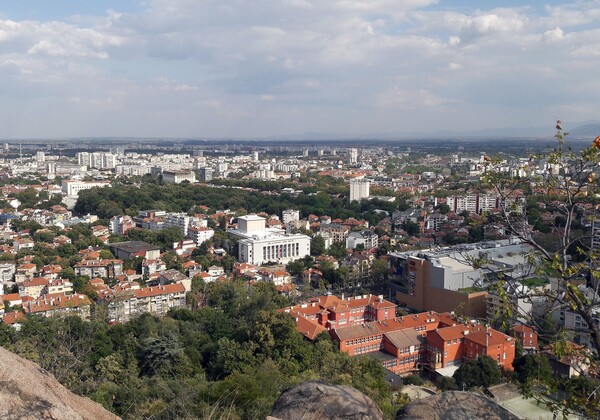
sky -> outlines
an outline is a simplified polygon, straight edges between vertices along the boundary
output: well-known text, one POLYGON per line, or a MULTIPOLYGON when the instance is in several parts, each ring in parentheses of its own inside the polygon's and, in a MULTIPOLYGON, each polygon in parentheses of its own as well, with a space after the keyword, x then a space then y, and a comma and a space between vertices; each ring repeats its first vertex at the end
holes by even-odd
POLYGON ((469 131, 489 128, 547 126, 551 136, 556 118, 569 122, 600 121, 600 0, 557 2, 409 0, 52 0, 0 0, 0 138, 155 137, 182 138, 252 138, 314 132, 353 134, 401 132, 469 131))

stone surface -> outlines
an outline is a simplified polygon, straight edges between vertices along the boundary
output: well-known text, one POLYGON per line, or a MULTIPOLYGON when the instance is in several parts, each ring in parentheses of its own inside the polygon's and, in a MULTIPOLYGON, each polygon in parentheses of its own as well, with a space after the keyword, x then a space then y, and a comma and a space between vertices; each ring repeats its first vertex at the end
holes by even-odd
POLYGON ((282 420, 313 419, 346 419, 350 420, 359 419, 367 419, 374 420, 383 419, 382 412, 371 399, 359 391, 351 387, 338 385, 329 385, 319 381, 307 381, 283 392, 273 407, 272 416, 282 420))
POLYGON ((396 420, 420 420, 470 420, 475 419, 498 420, 517 420, 519 419, 507 410, 489 399, 475 393, 458 391, 448 391, 424 398, 409 404, 399 411, 396 415, 396 420))
POLYGON ((15 419, 38 420, 42 419, 63 420, 78 420, 82 419, 107 420, 119 419, 118 417, 106 410, 100 405, 87 398, 76 395, 63 386, 49 373, 34 363, 18 356, 0 347, 0 418, 10 420, 15 419))

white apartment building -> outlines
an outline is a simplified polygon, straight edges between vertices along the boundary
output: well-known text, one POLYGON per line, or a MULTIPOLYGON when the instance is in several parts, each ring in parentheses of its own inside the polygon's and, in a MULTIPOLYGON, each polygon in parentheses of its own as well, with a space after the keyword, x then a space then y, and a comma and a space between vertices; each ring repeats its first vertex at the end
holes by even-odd
POLYGON ((349 162, 350 164, 354 164, 358 162, 358 151, 356 148, 353 148, 349 149, 349 162))
POLYGON ((375 248, 379 246, 378 239, 378 235, 372 231, 367 230, 360 232, 351 232, 346 239, 346 248, 355 249, 359 245, 363 245, 364 249, 368 249, 375 248))
POLYGON ((282 213, 282 221, 284 225, 285 225, 291 222, 299 221, 300 219, 300 214, 299 210, 289 209, 288 210, 284 210, 282 213))
POLYGON ((191 170, 175 170, 173 171, 163 171, 162 174, 163 178, 163 182, 168 183, 180 183, 184 181, 189 181, 191 184, 196 182, 195 172, 191 170))
POLYGON ((592 223, 592 249, 597 252, 599 252, 600 250, 600 220, 593 220, 592 223))
POLYGON ((238 225, 237 229, 228 229, 230 235, 239 238, 238 249, 238 259, 242 262, 258 265, 268 262, 276 262, 280 264, 285 264, 291 261, 303 258, 310 254, 310 237, 300 234, 286 235, 283 230, 265 227, 265 218, 255 215, 238 217, 238 225))
POLYGON ((63 180, 62 183, 62 192, 66 194, 68 197, 72 197, 77 198, 80 191, 90 189, 96 187, 102 188, 106 187, 110 187, 110 181, 105 181, 87 182, 81 181, 63 180))
POLYGON ((350 181, 350 201, 359 201, 366 198, 370 196, 370 183, 368 180, 360 179, 350 181))
POLYGON ((200 246, 204 242, 210 239, 214 236, 214 230, 206 227, 190 227, 187 236, 195 242, 196 246, 200 246))
POLYGON ((191 217, 184 213, 167 213, 164 217, 164 223, 163 228, 173 227, 177 227, 183 232, 184 236, 188 236, 188 230, 190 225, 191 217))

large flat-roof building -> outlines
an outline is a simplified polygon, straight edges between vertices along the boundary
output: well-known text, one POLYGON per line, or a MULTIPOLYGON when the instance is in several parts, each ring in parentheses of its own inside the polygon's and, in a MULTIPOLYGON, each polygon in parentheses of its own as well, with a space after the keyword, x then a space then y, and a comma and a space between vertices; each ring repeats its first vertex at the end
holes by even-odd
POLYGON ((238 216, 238 225, 236 229, 229 229, 228 233, 232 236, 239 239, 238 246, 238 260, 242 262, 258 265, 269 262, 275 262, 281 264, 285 264, 291 261, 303 258, 310 254, 310 237, 302 234, 286 234, 284 230, 275 228, 266 228, 266 219, 256 215, 238 216))
POLYGON ((400 304, 419 311, 431 310, 442 312, 460 310, 464 315, 481 318, 486 317, 486 308, 487 292, 474 290, 489 285, 489 281, 497 281, 496 277, 488 278, 491 272, 503 272, 505 276, 521 277, 528 270, 527 255, 531 250, 530 245, 510 239, 505 240, 464 245, 455 247, 398 253, 390 253, 389 258, 392 273, 388 275, 390 296, 400 304), (479 266, 473 262, 478 259, 485 259, 487 266, 479 266))

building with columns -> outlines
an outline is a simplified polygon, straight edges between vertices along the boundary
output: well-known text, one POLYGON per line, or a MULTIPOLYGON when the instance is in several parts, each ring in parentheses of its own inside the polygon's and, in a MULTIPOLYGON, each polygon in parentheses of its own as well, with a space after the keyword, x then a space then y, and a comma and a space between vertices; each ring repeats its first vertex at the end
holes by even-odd
POLYGON ((291 261, 303 258, 310 254, 310 237, 302 234, 286 234, 284 230, 276 228, 266 228, 266 219, 256 215, 238 216, 238 221, 237 228, 228 230, 230 236, 239 240, 238 245, 238 261, 258 265, 269 262, 274 262, 280 264, 286 264, 291 261))

